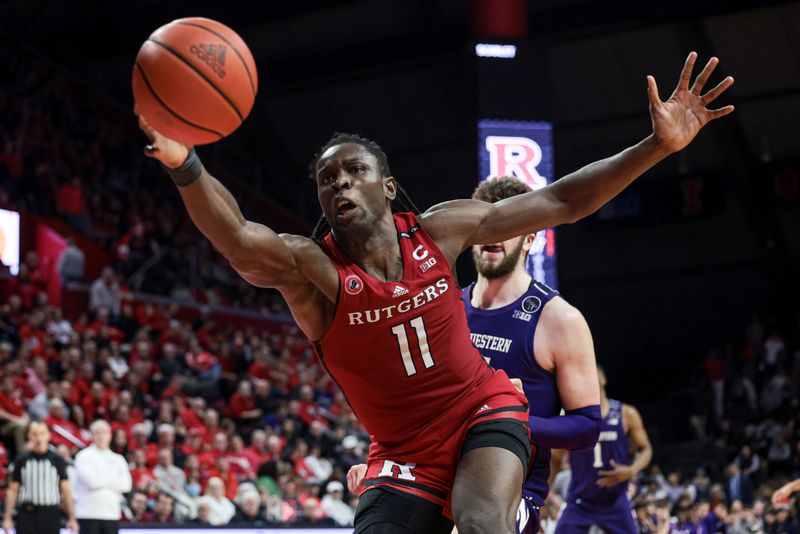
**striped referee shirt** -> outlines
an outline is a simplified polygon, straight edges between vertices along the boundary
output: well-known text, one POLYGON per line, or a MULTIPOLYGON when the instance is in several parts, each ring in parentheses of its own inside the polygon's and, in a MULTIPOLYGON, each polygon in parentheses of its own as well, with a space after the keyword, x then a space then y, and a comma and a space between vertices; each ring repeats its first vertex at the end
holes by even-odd
POLYGON ((11 466, 12 472, 12 480, 20 484, 18 504, 31 504, 37 506, 59 506, 61 499, 60 482, 67 479, 67 463, 53 451, 48 450, 45 454, 39 454, 30 452, 19 455, 11 466))

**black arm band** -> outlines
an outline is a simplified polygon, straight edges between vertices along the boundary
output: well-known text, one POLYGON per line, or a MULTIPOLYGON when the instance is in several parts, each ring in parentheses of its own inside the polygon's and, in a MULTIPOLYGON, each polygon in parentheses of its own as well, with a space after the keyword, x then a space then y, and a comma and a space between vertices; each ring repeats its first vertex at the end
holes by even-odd
POLYGON ((175 168, 164 167, 167 172, 177 186, 182 187, 189 185, 197 180, 201 175, 203 167, 201 161, 193 147, 183 164, 179 167, 175 168))

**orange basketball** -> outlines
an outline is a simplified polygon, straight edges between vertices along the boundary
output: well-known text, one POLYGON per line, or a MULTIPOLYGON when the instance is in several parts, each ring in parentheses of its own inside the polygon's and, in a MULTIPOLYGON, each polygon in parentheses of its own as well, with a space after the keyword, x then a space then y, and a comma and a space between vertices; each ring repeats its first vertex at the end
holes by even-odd
POLYGON ((206 18, 193 17, 175 20, 157 29, 142 45, 137 55, 132 77, 133 95, 139 112, 159 132, 167 137, 188 145, 208 144, 232 133, 248 115, 252 108, 258 85, 256 67, 251 52, 240 36, 223 24, 206 18))

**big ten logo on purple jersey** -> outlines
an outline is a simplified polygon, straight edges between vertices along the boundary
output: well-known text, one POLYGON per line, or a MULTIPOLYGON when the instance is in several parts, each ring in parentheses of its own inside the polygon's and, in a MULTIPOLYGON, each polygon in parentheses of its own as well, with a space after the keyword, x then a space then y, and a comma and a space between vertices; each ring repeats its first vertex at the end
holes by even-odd
MULTIPOLYGON (((480 120, 478 124, 479 138, 479 180, 483 181, 491 178, 503 176, 514 176, 534 190, 544 187, 553 181, 553 163, 552 124, 544 122, 522 121, 480 120)), ((557 288, 555 233, 551 228, 536 233, 533 244, 526 261, 526 269, 531 276, 553 288, 557 288)))
POLYGON ((388 477, 400 479, 400 480, 415 481, 417 477, 413 474, 413 470, 416 466, 416 463, 400 463, 390 460, 384 460, 382 468, 377 477, 388 477))

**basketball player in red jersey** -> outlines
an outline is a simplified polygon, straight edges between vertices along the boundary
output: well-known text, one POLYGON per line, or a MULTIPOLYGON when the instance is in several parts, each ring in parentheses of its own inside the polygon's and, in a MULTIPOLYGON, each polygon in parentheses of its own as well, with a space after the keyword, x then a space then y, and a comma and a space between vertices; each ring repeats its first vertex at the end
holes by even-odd
POLYGON ((653 133, 641 142, 612 157, 591 164, 545 188, 492 204, 470 199, 442 203, 419 215, 393 212, 400 191, 379 145, 357 136, 339 135, 326 144, 311 166, 324 218, 332 230, 317 239, 276 233, 262 225, 245 220, 231 194, 203 168, 194 150, 161 136, 140 117, 140 125, 152 140, 145 153, 161 162, 176 183, 193 222, 241 275, 255 286, 278 288, 331 376, 336 379, 373 440, 369 454, 366 486, 355 521, 356 533, 449 533, 453 518, 461 534, 481 533, 512 534, 529 456, 526 402, 503 373, 490 369, 470 341, 463 307, 452 267, 458 255, 470 245, 494 243, 588 216, 667 155, 685 147, 708 122, 734 111, 731 105, 712 111, 705 107, 734 82, 729 77, 704 95, 699 94, 718 61, 713 57, 689 88, 696 53, 689 54, 677 88, 667 102, 660 101, 654 78, 647 77, 653 133))

